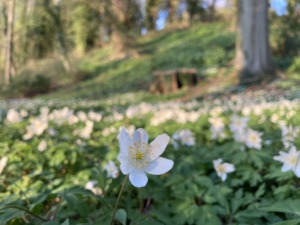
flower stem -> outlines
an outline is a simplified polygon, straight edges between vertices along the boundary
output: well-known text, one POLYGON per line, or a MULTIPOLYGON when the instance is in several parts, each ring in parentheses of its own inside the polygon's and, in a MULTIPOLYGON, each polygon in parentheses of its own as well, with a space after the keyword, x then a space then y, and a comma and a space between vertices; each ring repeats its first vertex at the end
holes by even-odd
POLYGON ((128 177, 128 176, 127 174, 124 180, 120 191, 116 202, 112 217, 110 225, 113 225, 114 219, 118 205, 122 192, 128 177))
POLYGON ((31 215, 44 222, 48 222, 49 221, 31 212, 25 208, 24 208, 18 206, 12 205, 8 205, 6 206, 5 206, 1 208, 0 207, 0 211, 5 210, 3 209, 13 208, 21 210, 31 215))

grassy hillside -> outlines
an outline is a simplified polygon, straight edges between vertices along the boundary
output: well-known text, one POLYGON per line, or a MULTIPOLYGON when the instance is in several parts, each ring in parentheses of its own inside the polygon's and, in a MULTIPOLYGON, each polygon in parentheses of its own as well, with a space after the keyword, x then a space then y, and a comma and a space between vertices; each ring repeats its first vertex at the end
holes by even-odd
POLYGON ((206 25, 202 24, 189 29, 165 31, 140 38, 135 47, 137 54, 113 53, 111 45, 103 49, 96 50, 86 55, 80 62, 78 66, 79 70, 89 75, 89 79, 69 88, 58 91, 55 96, 67 95, 71 97, 89 97, 94 98, 105 97, 113 94, 140 91, 147 91, 151 78, 152 70, 171 69, 181 67, 192 67, 197 68, 200 74, 207 76, 215 76, 220 68, 228 65, 233 56, 234 41, 234 34, 225 30, 225 27, 221 25, 206 25))
MULTIPOLYGON (((151 81, 151 75, 154 70, 172 69, 182 67, 192 67, 197 69, 200 75, 207 77, 215 77, 221 68, 230 68, 230 62, 234 55, 235 34, 231 32, 222 24, 199 24, 190 28, 179 29, 177 28, 170 28, 162 31, 150 33, 145 36, 139 38, 133 47, 129 52, 115 52, 113 46, 109 45, 99 49, 94 49, 88 53, 81 59, 73 60, 73 73, 69 74, 64 71, 60 61, 55 62, 47 60, 35 63, 32 67, 26 68, 20 76, 22 81, 25 77, 34 77, 37 73, 43 82, 51 82, 48 93, 38 97, 49 98, 86 98, 97 99, 129 92, 135 92, 144 93, 144 97, 150 96, 147 94, 149 85, 151 81), (41 77, 49 79, 44 81, 41 77)), ((21 97, 19 91, 23 88, 13 88, 9 95, 21 97)), ((34 80, 26 86, 35 85, 35 78, 31 78, 34 80)), ((186 90, 184 90, 174 96, 183 95, 186 90)), ((24 81, 14 82, 16 87, 24 81)), ((165 98, 171 98, 175 95, 165 96, 165 98)), ((227 69, 221 73, 226 75, 227 69)))

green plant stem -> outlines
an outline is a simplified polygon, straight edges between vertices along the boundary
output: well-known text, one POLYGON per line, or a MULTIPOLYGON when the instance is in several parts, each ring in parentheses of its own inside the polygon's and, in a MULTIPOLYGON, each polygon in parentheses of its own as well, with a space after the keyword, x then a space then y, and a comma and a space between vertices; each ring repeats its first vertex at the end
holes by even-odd
POLYGON ((28 207, 30 204, 29 200, 26 194, 21 188, 20 186, 15 183, 17 182, 11 182, 10 180, 6 179, 0 179, 1 180, 6 181, 14 185, 18 188, 20 189, 21 195, 22 193, 25 197, 25 201, 26 200, 28 207))
POLYGON ((13 208, 21 210, 31 215, 44 222, 45 222, 49 221, 35 214, 24 208, 18 206, 10 205, 11 206, 7 206, 0 208, 0 212, 1 211, 4 209, 13 208))
POLYGON ((112 217, 110 225, 113 225, 114 219, 118 205, 122 192, 128 177, 128 176, 127 174, 124 180, 120 191, 116 202, 112 217))

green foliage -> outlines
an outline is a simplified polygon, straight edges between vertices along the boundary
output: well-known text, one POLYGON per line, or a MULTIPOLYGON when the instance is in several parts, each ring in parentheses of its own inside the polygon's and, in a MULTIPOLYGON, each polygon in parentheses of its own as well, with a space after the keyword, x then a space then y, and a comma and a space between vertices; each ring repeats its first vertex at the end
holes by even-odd
POLYGON ((299 15, 297 12, 297 4, 299 4, 299 0, 288 0, 287 14, 282 16, 277 16, 275 12, 271 12, 270 35, 270 44, 274 53, 278 55, 295 56, 299 54, 299 48, 296 47, 300 44, 299 34, 300 26, 297 20, 299 19, 299 15))
MULTIPOLYGON (((191 147, 181 145, 176 151, 172 145, 168 145, 163 157, 174 160, 174 166, 169 173, 159 176, 148 175, 149 181, 145 188, 136 189, 127 181, 116 216, 114 224, 210 224, 215 225, 220 224, 297 224, 300 218, 298 180, 292 172, 281 173, 279 163, 274 162, 272 158, 282 147, 279 137, 279 126, 268 121, 262 125, 257 122, 260 116, 250 115, 249 126, 264 132, 264 139, 273 138, 272 146, 264 145, 261 151, 251 148, 240 151, 240 143, 235 143, 230 134, 223 140, 210 140, 208 115, 203 115, 196 122, 183 124, 187 129, 191 129, 196 139, 196 145, 191 147), (223 183, 215 172, 212 161, 219 157, 235 165, 235 172, 229 174, 223 183)), ((176 130, 183 126, 174 121, 167 121, 157 126, 149 125, 150 114, 142 116, 143 120, 137 117, 129 118, 125 117, 122 121, 116 121, 105 118, 95 124, 90 138, 79 143, 73 131, 85 127, 83 122, 70 125, 64 123, 60 125, 53 121, 48 124, 58 132, 52 137, 46 132, 27 141, 21 139, 28 124, 28 119, 15 124, 1 122, 0 139, 0 156, 7 155, 9 160, 1 175, 0 184, 0 208, 10 206, 16 207, 0 210, 0 220, 2 224, 24 224, 24 220, 28 220, 31 224, 41 224, 34 214, 46 220, 45 224, 108 224, 124 177, 121 173, 117 179, 111 179, 103 169, 109 160, 117 162, 116 158, 119 151, 119 145, 116 137, 118 130, 103 137, 102 131, 108 127, 119 128, 122 124, 145 128, 148 132, 150 141, 163 132, 171 136, 176 130), (97 182, 92 191, 84 189, 85 184, 92 180, 97 182), (46 140, 47 148, 42 152, 37 149, 41 140, 46 140)), ((266 111, 261 114, 269 118, 276 112, 266 111)), ((223 115, 227 125, 229 122, 229 115, 227 111, 223 115)), ((295 123, 300 118, 298 114, 292 118, 295 123)), ((105 110, 103 114, 109 116, 111 111, 105 110)))
POLYGON ((6 89, 4 93, 4 95, 11 97, 13 96, 16 97, 31 97, 39 94, 43 94, 49 92, 51 89, 53 85, 51 79, 41 74, 23 74, 23 76, 17 76, 12 79, 9 85, 6 89))

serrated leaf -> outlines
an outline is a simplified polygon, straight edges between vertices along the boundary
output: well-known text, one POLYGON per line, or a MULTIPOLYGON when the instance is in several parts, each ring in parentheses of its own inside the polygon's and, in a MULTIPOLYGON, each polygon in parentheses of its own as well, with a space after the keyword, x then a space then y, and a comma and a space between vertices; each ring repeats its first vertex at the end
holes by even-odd
POLYGON ((266 211, 279 212, 290 213, 300 215, 300 200, 287 200, 283 201, 277 202, 268 207, 263 207, 259 209, 266 211))

